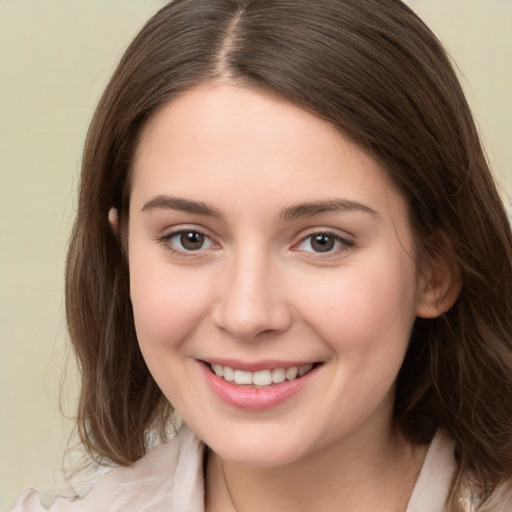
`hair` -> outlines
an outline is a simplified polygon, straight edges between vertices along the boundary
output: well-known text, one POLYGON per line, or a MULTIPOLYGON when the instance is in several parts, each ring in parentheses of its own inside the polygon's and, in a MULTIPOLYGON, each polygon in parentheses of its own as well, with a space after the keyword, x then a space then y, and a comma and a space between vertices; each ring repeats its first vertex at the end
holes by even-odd
POLYGON ((172 416, 172 408, 155 383, 139 351, 130 299, 126 248, 131 162, 143 127, 159 107, 194 86, 220 80, 273 93, 331 123, 379 162, 407 202, 420 260, 441 263, 441 254, 449 253, 460 270, 463 286, 454 307, 437 319, 416 319, 406 357, 398 377, 394 412, 396 424, 412 443, 429 443, 437 429, 445 429, 456 442, 457 469, 452 485, 451 510, 456 510, 464 488, 471 484, 483 503, 492 499, 498 486, 512 477, 512 245, 509 221, 490 172, 469 107, 445 50, 425 24, 400 0, 174 0, 150 19, 125 52, 95 111, 85 144, 77 215, 68 254, 66 280, 66 310, 70 338, 78 358, 82 381, 77 421, 82 442, 94 460, 126 465, 144 456, 154 433, 164 436, 172 416), (119 237, 112 232, 107 219, 111 206, 119 211, 119 237))

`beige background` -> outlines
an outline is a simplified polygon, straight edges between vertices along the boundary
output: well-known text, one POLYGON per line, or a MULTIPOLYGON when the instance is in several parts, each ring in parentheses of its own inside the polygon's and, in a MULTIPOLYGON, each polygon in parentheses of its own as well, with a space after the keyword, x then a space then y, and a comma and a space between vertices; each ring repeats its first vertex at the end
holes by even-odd
MULTIPOLYGON (((63 486, 60 470, 72 422, 63 418, 59 410, 59 391, 62 387, 64 411, 72 415, 75 380, 74 368, 66 347, 62 292, 65 249, 75 206, 75 193, 83 138, 96 101, 124 47, 149 15, 165 2, 154 0, 0 0, 0 461, 0 510, 6 510, 22 488, 31 485, 52 492, 63 486)), ((435 31, 458 63, 466 90, 485 139, 490 159, 505 192, 512 189, 512 0, 409 0, 410 4, 435 31)))

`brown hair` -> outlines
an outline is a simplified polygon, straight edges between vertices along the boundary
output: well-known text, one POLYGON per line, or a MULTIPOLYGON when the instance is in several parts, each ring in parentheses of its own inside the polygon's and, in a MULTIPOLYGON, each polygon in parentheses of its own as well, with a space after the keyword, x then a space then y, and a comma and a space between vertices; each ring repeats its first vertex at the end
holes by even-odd
POLYGON ((103 95, 92 120, 85 147, 77 216, 67 260, 66 305, 70 336, 80 364, 82 385, 77 422, 82 441, 93 457, 125 465, 145 455, 151 434, 164 431, 172 410, 152 378, 139 351, 129 297, 128 264, 123 245, 113 234, 106 219, 112 205, 119 211, 121 240, 125 235, 128 212, 130 163, 143 125, 160 106, 194 85, 219 78, 270 91, 331 122, 380 162, 407 201, 421 259, 433 259, 448 246, 461 270, 463 288, 454 307, 438 319, 418 319, 398 379, 395 409, 396 422, 413 443, 428 443, 438 427, 447 430, 457 443, 458 469, 452 490, 453 511, 459 492, 470 476, 485 499, 497 485, 512 475, 512 275, 511 236, 508 219, 488 168, 471 113, 445 51, 430 30, 400 0, 175 0, 157 13, 129 46, 103 95))

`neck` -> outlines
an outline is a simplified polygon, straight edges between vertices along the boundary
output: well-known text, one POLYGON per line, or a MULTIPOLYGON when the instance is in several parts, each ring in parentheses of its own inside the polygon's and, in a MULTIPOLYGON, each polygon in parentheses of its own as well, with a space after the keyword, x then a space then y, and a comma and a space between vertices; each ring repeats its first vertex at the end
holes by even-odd
POLYGON ((389 429, 385 435, 360 438, 348 436, 284 466, 265 468, 240 466, 224 460, 212 451, 209 456, 207 467, 206 492, 206 511, 211 512, 242 512, 267 511, 282 512, 292 510, 298 512, 314 510, 318 512, 337 510, 349 510, 353 512, 376 510, 388 512, 405 512, 407 505, 426 453, 426 447, 416 447, 407 442, 399 432, 389 429), (372 439, 370 444, 366 439, 372 439))

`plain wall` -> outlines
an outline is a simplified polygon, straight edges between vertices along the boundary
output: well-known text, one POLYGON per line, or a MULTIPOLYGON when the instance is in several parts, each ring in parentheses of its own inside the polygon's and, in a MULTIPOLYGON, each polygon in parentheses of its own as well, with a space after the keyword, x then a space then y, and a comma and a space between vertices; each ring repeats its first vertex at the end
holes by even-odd
MULTIPOLYGON (((63 486, 60 470, 73 422, 62 417, 59 406, 61 388, 65 412, 73 414, 76 380, 72 357, 67 347, 63 310, 63 272, 66 245, 73 220, 76 190, 83 142, 95 103, 124 48, 149 15, 166 2, 152 0, 2 0, 0 4, 0 449, 0 510, 7 510, 21 489, 30 485, 52 493, 63 486)), ((490 160, 504 191, 512 189, 512 0, 409 0, 409 4, 418 12, 440 38, 459 65, 464 86, 485 140, 490 160)))
POLYGON ((148 17, 165 2, 153 0, 2 0, 0 6, 0 375, 0 510, 8 509, 22 487, 33 486, 52 492, 63 486, 60 470, 72 423, 61 416, 59 409, 59 392, 62 384, 64 405, 68 414, 73 414, 76 378, 66 341, 63 306, 63 273, 66 246, 73 220, 77 184, 83 143, 87 127, 97 100, 123 50, 148 17), (67 377, 61 382, 63 367, 67 367, 67 377))

